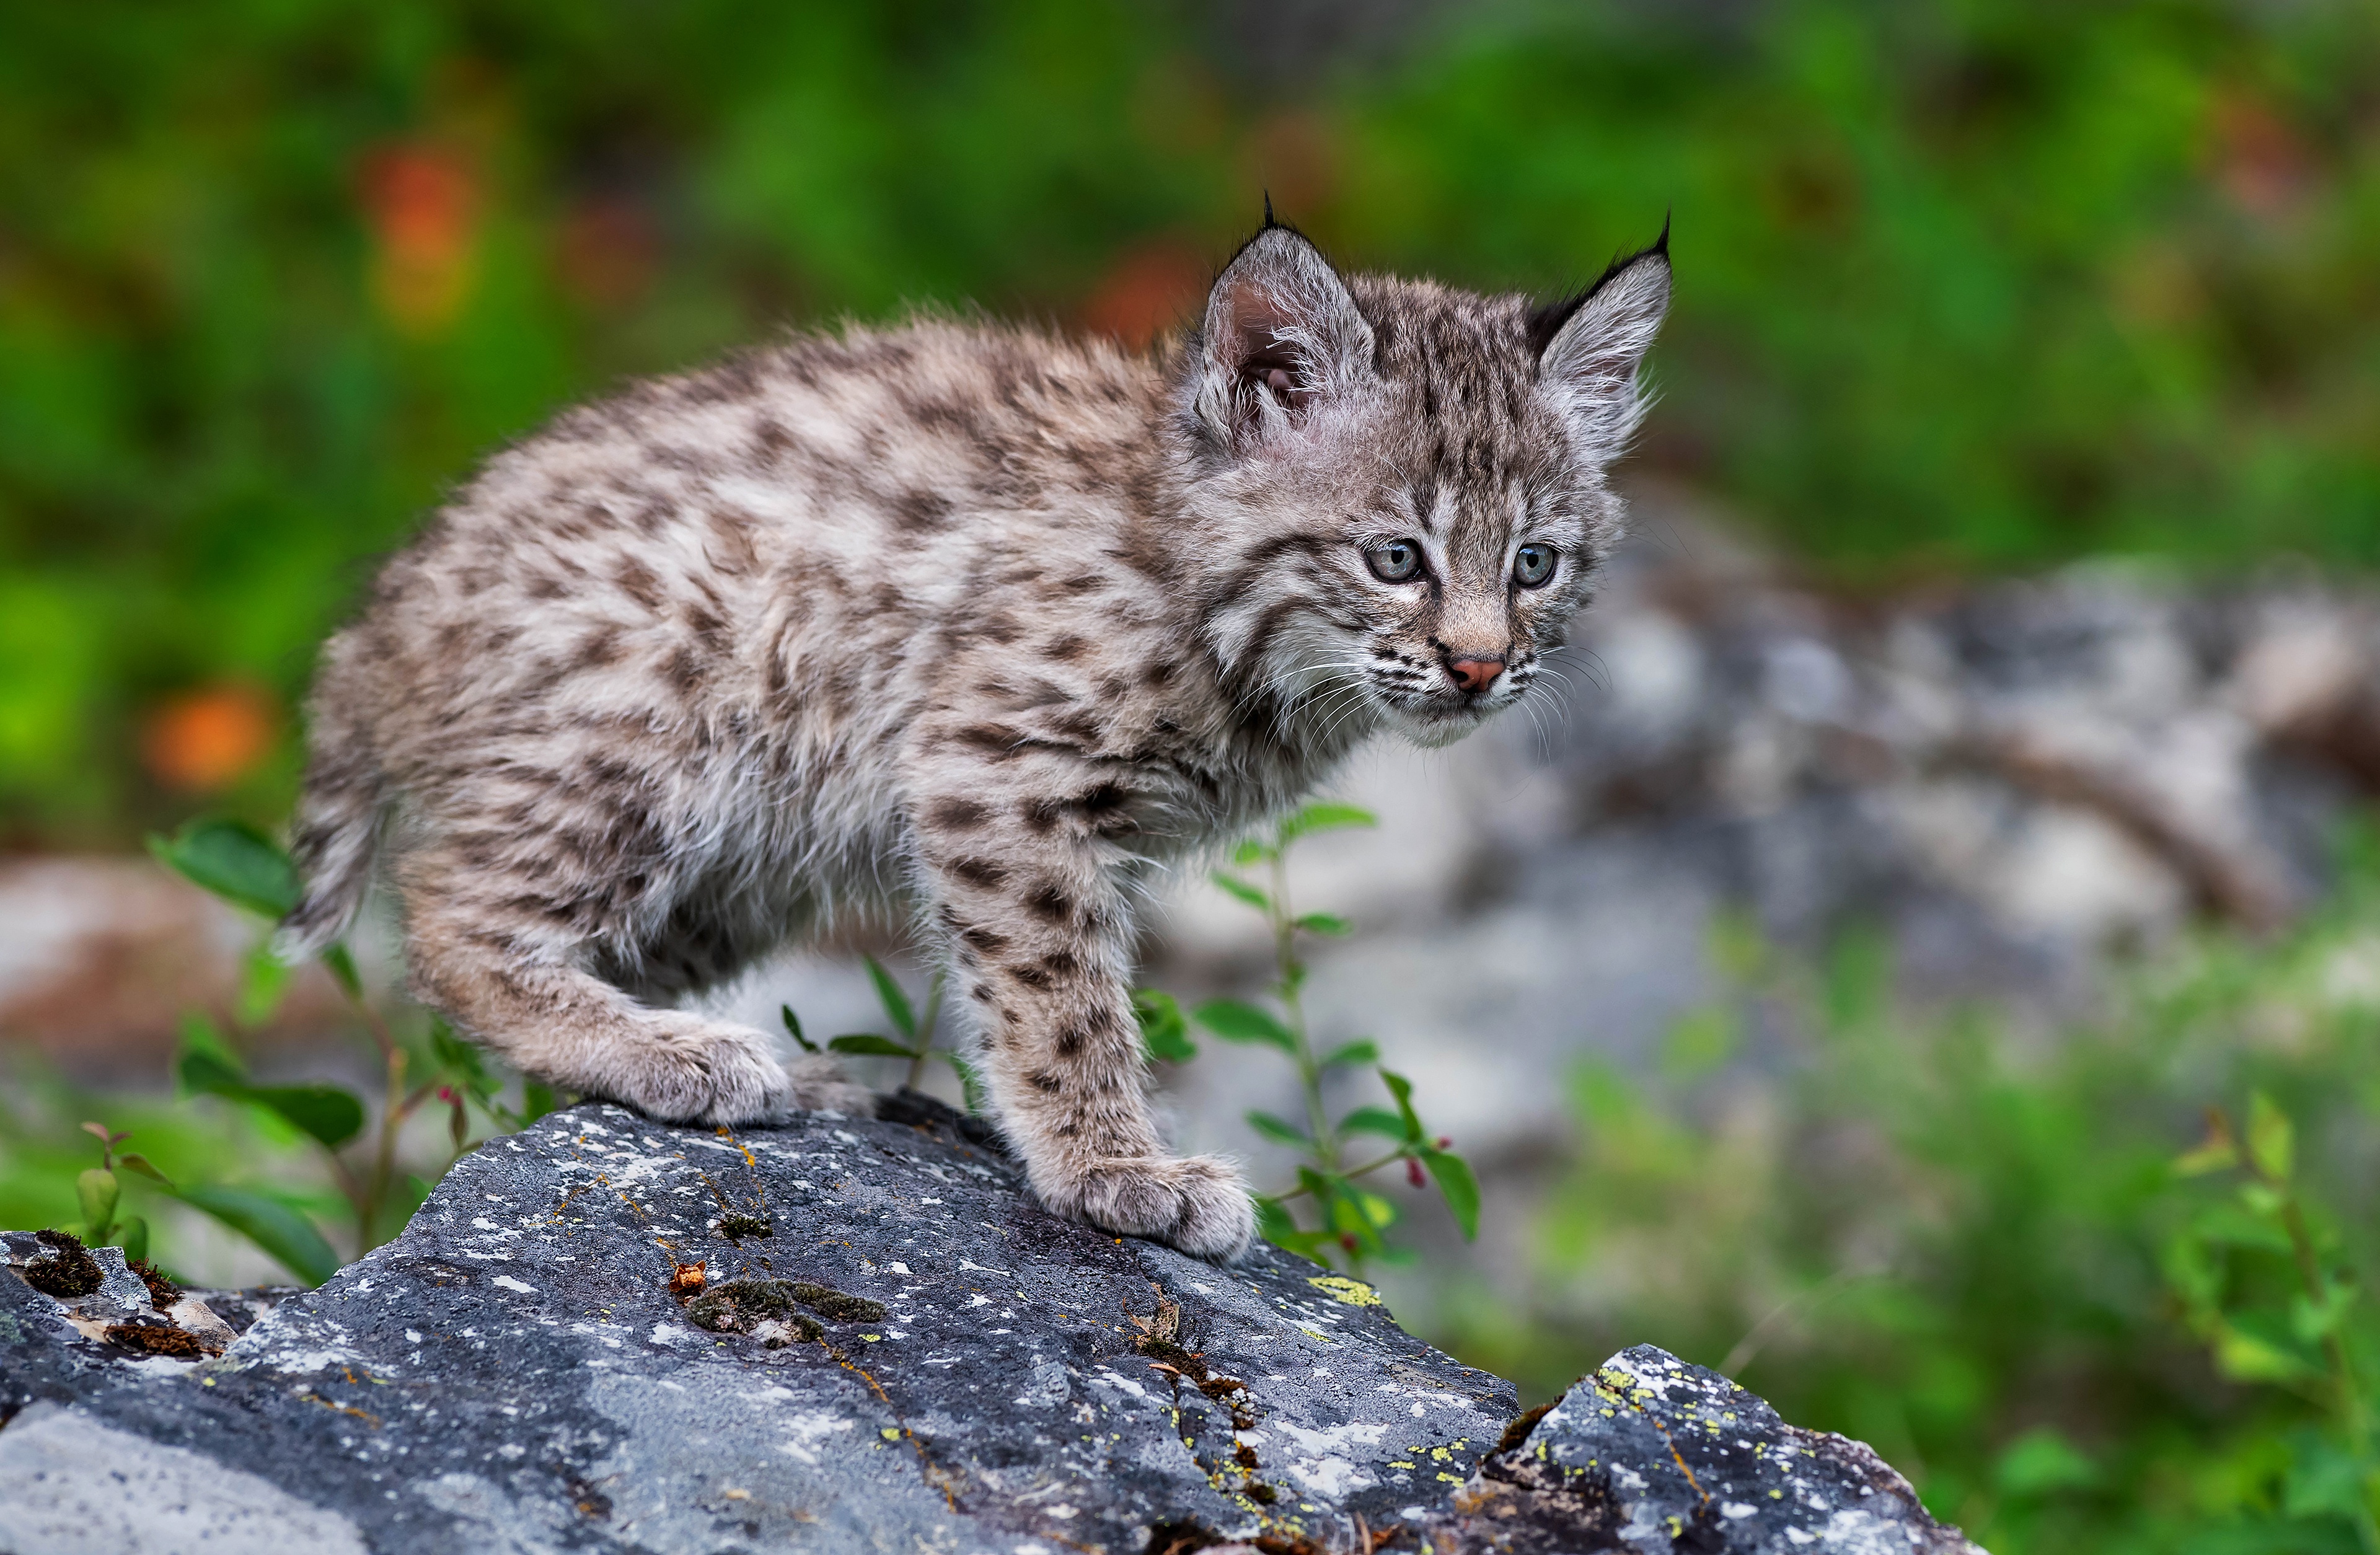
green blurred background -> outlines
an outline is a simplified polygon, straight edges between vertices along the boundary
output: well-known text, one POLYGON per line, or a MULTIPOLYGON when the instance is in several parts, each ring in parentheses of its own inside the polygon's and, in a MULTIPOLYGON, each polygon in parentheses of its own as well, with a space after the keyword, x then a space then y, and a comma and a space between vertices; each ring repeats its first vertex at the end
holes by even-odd
POLYGON ((264 0, 110 11, 16 6, 0 24, 0 844, 118 844, 209 794, 278 814, 295 771, 290 710, 317 643, 382 554, 481 453, 620 375, 682 365, 776 329, 967 301, 1139 337, 1172 320, 1254 220, 1261 189, 1347 264, 1427 271, 1468 285, 1551 289, 1674 220, 1680 289, 1643 462, 1716 493, 1811 558, 1857 580, 2024 565, 2093 550, 2159 551, 2207 567, 2280 549, 2368 565, 2380 543, 2380 22, 2372 5, 2323 0, 2062 4, 2024 0, 1451 6, 1067 4, 350 4, 264 0))

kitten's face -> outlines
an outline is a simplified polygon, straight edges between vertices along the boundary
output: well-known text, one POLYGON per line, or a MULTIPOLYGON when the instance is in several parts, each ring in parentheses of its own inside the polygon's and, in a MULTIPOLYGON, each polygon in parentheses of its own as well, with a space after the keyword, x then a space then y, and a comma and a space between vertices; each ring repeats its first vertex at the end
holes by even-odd
POLYGON ((1207 371, 1193 379, 1185 417, 1204 438, 1199 505, 1232 530, 1209 616, 1220 653, 1316 717, 1354 727, 1389 726, 1422 746, 1446 745, 1526 695, 1566 630, 1617 528, 1618 508, 1602 478, 1639 416, 1634 372, 1668 298, 1665 249, 1618 264, 1586 295, 1533 312, 1522 298, 1482 298, 1426 284, 1362 276, 1343 284, 1303 238, 1278 226, 1260 233, 1218 283, 1200 341, 1207 371))

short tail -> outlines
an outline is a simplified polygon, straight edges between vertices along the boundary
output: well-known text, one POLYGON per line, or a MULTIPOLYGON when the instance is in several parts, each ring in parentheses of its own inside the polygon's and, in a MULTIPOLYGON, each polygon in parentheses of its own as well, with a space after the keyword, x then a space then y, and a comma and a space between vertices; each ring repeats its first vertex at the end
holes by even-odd
POLYGON ((299 901, 281 922, 273 945, 277 957, 293 965, 314 956, 345 935, 359 913, 370 886, 387 805, 379 762, 363 728, 341 714, 335 662, 327 665, 312 700, 309 762, 292 839, 292 852, 301 884, 299 901))

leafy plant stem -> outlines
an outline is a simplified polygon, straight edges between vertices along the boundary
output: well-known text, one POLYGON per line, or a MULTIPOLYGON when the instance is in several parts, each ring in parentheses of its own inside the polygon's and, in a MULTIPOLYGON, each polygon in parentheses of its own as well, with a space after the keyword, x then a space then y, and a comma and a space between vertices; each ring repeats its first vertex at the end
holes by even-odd
POLYGON ((1293 1056, 1298 1069, 1316 1159, 1325 1172, 1338 1172, 1340 1164, 1339 1143, 1329 1119, 1321 1089, 1321 1070, 1314 1056, 1302 1001, 1303 965, 1296 954, 1297 925, 1290 905, 1285 848, 1275 848, 1270 862, 1272 891, 1267 911, 1274 935, 1280 979, 1277 988, 1295 1045, 1293 1056))
POLYGON ((928 1059, 932 1055, 933 1041, 946 987, 946 972, 938 969, 933 976, 918 1022, 914 1043, 914 1052, 904 1082, 905 1087, 913 1090, 920 1087, 928 1059))
MULTIPOLYGON (((2298 1196, 2288 1177, 2269 1171, 2252 1158, 2249 1164, 2253 1174, 2278 1197, 2278 1218, 2291 1247, 2293 1259, 2308 1300, 2319 1306, 2328 1297, 2320 1257, 2298 1196)), ((2370 1464, 2371 1444, 2368 1416, 2340 1332, 2335 1325, 2323 1334, 2323 1348, 2331 1380, 2331 1402, 2346 1431, 2353 1456, 2359 1464, 2370 1464)), ((2380 1521, 2375 1521, 2368 1490, 2357 1496, 2355 1521, 2360 1542, 2367 1555, 2380 1555, 2380 1521)))
MULTIPOLYGON (((1408 1158, 1409 1152, 1402 1148, 1379 1157, 1365 1164, 1341 1171, 1338 1174, 1350 1181, 1355 1180, 1408 1158)), ((1280 1201, 1287 1201, 1307 1194, 1312 1190, 1306 1185, 1301 1184, 1271 1197, 1280 1201)))

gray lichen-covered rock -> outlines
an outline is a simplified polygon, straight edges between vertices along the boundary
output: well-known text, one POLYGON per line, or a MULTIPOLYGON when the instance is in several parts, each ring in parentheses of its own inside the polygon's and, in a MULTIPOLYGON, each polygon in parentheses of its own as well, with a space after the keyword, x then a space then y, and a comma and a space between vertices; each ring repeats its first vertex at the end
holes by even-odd
POLYGON ((1573 1388, 1522 1434, 1521 1422, 1453 1500, 1454 1523, 1438 1527, 1441 1544, 1514 1552, 1619 1549, 1641 1552, 1827 1550, 1853 1555, 1971 1555, 1975 1549, 1955 1530, 1932 1522, 1903 1479, 1863 1443, 1789 1426, 1764 1402, 1718 1375, 1645 1345, 1617 1355, 1573 1388))
MULTIPOLYGON (((1865 1448, 1786 1427, 1756 1400, 1652 1350, 1629 1351, 1521 1436, 1512 1384, 1458 1364, 1398 1330, 1369 1287, 1270 1249, 1229 1270, 1051 1218, 1033 1205, 1006 1160, 915 1105, 908 1124, 815 1115, 740 1135, 659 1126, 616 1108, 582 1105, 485 1147, 450 1173, 400 1239, 261 1318, 218 1356, 185 1360, 128 1348, 16 1277, 0 1281, 0 1549, 22 1555, 88 1549, 653 1550, 878 1549, 1171 1555, 1232 1542, 1288 1552, 1365 1549, 1959 1549, 1865 1448), (1738 1437, 1694 1434, 1730 1410, 1738 1437)), ((111 1300, 139 1299, 110 1267, 111 1300)))

